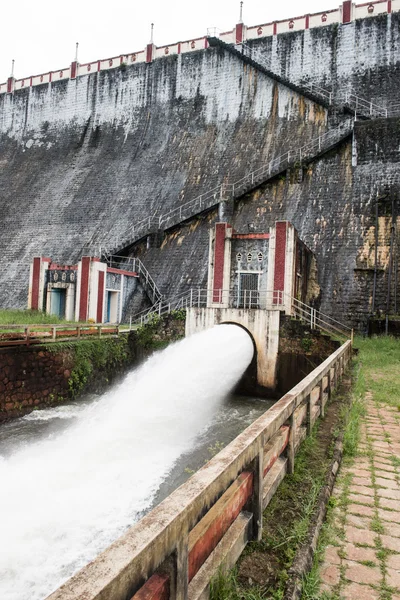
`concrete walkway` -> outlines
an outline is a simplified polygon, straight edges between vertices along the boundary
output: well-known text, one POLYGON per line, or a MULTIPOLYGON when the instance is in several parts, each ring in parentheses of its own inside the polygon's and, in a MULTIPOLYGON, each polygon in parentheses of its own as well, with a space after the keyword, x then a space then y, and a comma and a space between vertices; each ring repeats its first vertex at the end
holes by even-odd
POLYGON ((359 453, 351 466, 342 466, 333 495, 333 508, 327 526, 328 545, 325 551, 324 561, 320 571, 321 580, 320 599, 377 600, 400 600, 400 412, 393 407, 375 403, 370 392, 366 394, 367 415, 362 426, 362 438, 359 453))

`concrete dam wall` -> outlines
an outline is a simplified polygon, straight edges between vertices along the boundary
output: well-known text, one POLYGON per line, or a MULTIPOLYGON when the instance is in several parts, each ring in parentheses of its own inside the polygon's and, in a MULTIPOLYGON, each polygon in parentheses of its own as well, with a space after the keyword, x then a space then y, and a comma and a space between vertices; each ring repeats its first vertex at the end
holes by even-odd
MULTIPOLYGON (((300 89, 279 82, 220 47, 119 68, 0 95, 0 249, 4 260, 0 274, 0 306, 27 306, 29 263, 34 255, 50 256, 61 263, 79 259, 85 245, 94 242, 107 245, 121 238, 129 226, 146 217, 165 212, 232 178, 236 180, 290 149, 298 148, 346 119, 344 113, 329 110, 303 87, 310 82, 330 88, 338 98, 346 90, 385 105, 396 102, 399 93, 399 12, 338 25, 286 33, 251 41, 256 59, 300 89)), ((321 288, 321 310, 359 324, 370 311, 372 290, 371 257, 376 197, 389 187, 391 195, 397 191, 398 179, 397 119, 356 122, 355 130, 334 149, 264 184, 238 201, 231 221, 234 228, 265 231, 279 219, 290 219, 307 245, 316 254, 321 288)), ((218 218, 214 210, 166 233, 160 248, 148 248, 146 243, 137 244, 132 252, 141 257, 163 293, 168 296, 188 288, 206 286, 209 226, 218 218)), ((381 209, 380 233, 382 262, 378 300, 384 307, 390 215, 381 209)))

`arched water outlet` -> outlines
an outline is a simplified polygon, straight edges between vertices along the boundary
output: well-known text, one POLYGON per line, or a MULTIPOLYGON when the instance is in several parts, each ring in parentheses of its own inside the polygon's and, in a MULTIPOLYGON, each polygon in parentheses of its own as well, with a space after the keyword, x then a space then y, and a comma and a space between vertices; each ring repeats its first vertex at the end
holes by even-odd
POLYGON ((238 308, 226 308, 217 306, 203 308, 191 307, 187 311, 185 331, 187 336, 212 328, 216 325, 223 323, 233 323, 250 333, 255 343, 257 351, 256 359, 257 367, 256 380, 258 385, 251 391, 270 395, 276 391, 276 371, 279 343, 280 310, 258 310, 238 308))
MULTIPOLYGON (((245 326, 240 323, 232 321, 224 321, 219 325, 233 325, 242 329, 250 338, 253 345, 253 356, 247 368, 238 382, 235 388, 235 393, 246 395, 258 395, 262 397, 266 395, 265 390, 258 385, 257 373, 258 359, 258 354, 257 345, 252 333, 245 326)), ((270 393, 267 397, 272 397, 270 393)))
MULTIPOLYGON (((248 334, 237 326, 222 325, 178 342, 152 357, 139 369, 130 373, 123 382, 80 413, 79 421, 62 433, 40 442, 29 444, 6 457, 0 458, 0 476, 4 493, 0 495, 0 597, 9 600, 42 600, 81 567, 92 559, 137 520, 150 506, 161 483, 178 458, 194 444, 197 435, 209 424, 225 396, 236 384, 253 358, 253 345, 248 334)), ((33 413, 32 418, 39 418, 41 413, 33 413)))

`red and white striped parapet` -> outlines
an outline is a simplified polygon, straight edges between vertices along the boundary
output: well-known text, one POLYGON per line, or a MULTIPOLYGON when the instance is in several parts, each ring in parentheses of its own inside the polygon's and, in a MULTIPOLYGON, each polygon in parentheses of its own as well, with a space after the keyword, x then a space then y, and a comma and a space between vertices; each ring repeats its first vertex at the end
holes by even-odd
MULTIPOLYGON (((349 0, 344 0, 339 8, 248 27, 240 23, 234 29, 218 34, 219 39, 227 43, 240 43, 247 40, 276 35, 293 31, 300 31, 330 25, 335 23, 346 24, 358 19, 362 19, 381 14, 396 12, 400 11, 400 0, 375 0, 357 5, 349 0)), ((177 55, 202 50, 208 47, 207 36, 202 37, 158 47, 151 43, 143 50, 87 63, 80 64, 74 61, 68 68, 32 76, 17 80, 11 76, 6 82, 0 84, 0 94, 9 93, 29 87, 46 84, 65 79, 73 79, 99 71, 107 70, 119 67, 123 64, 128 65, 145 62, 149 63, 156 59, 172 55, 177 55)))

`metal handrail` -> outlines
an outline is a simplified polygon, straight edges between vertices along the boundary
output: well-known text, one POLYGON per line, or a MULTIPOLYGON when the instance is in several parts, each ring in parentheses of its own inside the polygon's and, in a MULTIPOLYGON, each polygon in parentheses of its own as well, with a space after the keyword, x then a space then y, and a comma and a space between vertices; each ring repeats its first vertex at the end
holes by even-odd
POLYGON ((105 255, 105 249, 100 248, 100 254, 104 256, 109 267, 113 267, 119 269, 126 267, 127 262, 132 272, 137 273, 143 286, 145 287, 146 291, 149 295, 153 304, 161 301, 163 297, 154 280, 148 270, 140 259, 136 257, 128 257, 117 255, 105 255))
POLYGON ((164 315, 181 308, 187 309, 193 307, 217 307, 223 305, 248 309, 276 309, 283 310, 284 306, 284 295, 282 291, 272 291, 242 290, 240 294, 234 293, 229 289, 222 290, 204 289, 192 289, 173 298, 157 304, 150 308, 135 314, 130 317, 130 321, 131 325, 138 324, 143 325, 147 323, 154 317, 164 315))
POLYGON ((155 306, 130 317, 130 323, 143 325, 147 323, 155 316, 161 316, 179 308, 204 307, 214 308, 222 305, 232 307, 237 307, 249 309, 287 310, 286 300, 290 301, 290 313, 310 324, 312 329, 320 329, 328 333, 349 338, 353 338, 353 330, 348 326, 308 305, 301 301, 278 290, 269 291, 243 290, 238 294, 229 289, 222 290, 202 289, 193 289, 182 293, 174 299, 159 303, 155 306))
POLYGON ((111 254, 118 248, 132 244, 148 233, 145 223, 150 223, 155 227, 167 229, 217 205, 222 200, 226 198, 236 198, 251 186, 266 180, 277 175, 284 170, 299 163, 313 158, 319 154, 328 150, 331 145, 337 143, 351 132, 353 125, 353 120, 351 119, 343 124, 324 133, 313 139, 299 148, 290 150, 270 161, 266 164, 238 179, 231 182, 228 180, 221 184, 183 204, 157 217, 153 217, 141 221, 131 228, 121 238, 125 241, 113 243, 113 250, 108 252, 111 254))
MULTIPOLYGON (((340 92, 336 98, 340 102, 349 107, 356 115, 358 111, 365 116, 369 116, 388 117, 388 109, 376 104, 371 101, 356 95, 350 92, 340 92)), ((295 84, 311 93, 321 97, 331 105, 333 104, 333 92, 314 83, 307 83, 295 84)), ((264 63, 259 57, 253 58, 253 47, 243 41, 234 43, 235 48, 240 47, 244 55, 260 65, 261 68, 267 69, 272 73, 269 65, 264 63)), ((220 37, 219 32, 214 28, 214 37, 220 37)), ((275 74, 277 78, 282 79, 281 75, 275 74)))
MULTIPOLYGON (((341 327, 348 330, 349 331, 351 331, 351 327, 348 326, 330 316, 325 314, 318 310, 318 314, 325 319, 332 321, 341 327)), ((297 303, 295 304, 301 305, 309 309, 312 307, 295 298, 292 299, 297 303)))
POLYGON ((318 328, 330 334, 343 336, 347 339, 353 339, 353 330, 346 325, 329 316, 324 314, 319 311, 295 298, 291 298, 292 308, 292 313, 297 317, 311 325, 312 330, 318 328))
POLYGON ((387 118, 388 114, 388 109, 378 105, 369 100, 360 97, 350 92, 346 92, 343 94, 339 95, 345 105, 349 106, 357 115, 357 111, 358 112, 366 116, 374 116, 387 118))
MULTIPOLYGON (((325 151, 330 144, 337 142, 351 131, 354 125, 354 121, 350 120, 328 131, 300 147, 288 151, 235 181, 228 180, 223 183, 163 214, 150 216, 131 226, 122 236, 122 241, 115 241, 107 253, 112 254, 116 249, 132 244, 149 233, 153 229, 166 229, 175 225, 213 207, 226 197, 235 198, 250 186, 256 183, 261 183, 260 178, 271 178, 292 165, 308 160, 325 151)), ((370 101, 346 91, 342 96, 344 103, 357 113, 366 114, 370 116, 383 116, 387 117, 390 110, 397 111, 397 104, 391 109, 384 108, 370 101)), ((304 83, 301 87, 324 98, 330 105, 333 101, 332 91, 312 83, 304 83)), ((247 53, 252 53, 252 48, 242 41, 234 46, 239 46, 247 53)), ((208 36, 218 37, 221 32, 216 28, 208 28, 208 36)))

